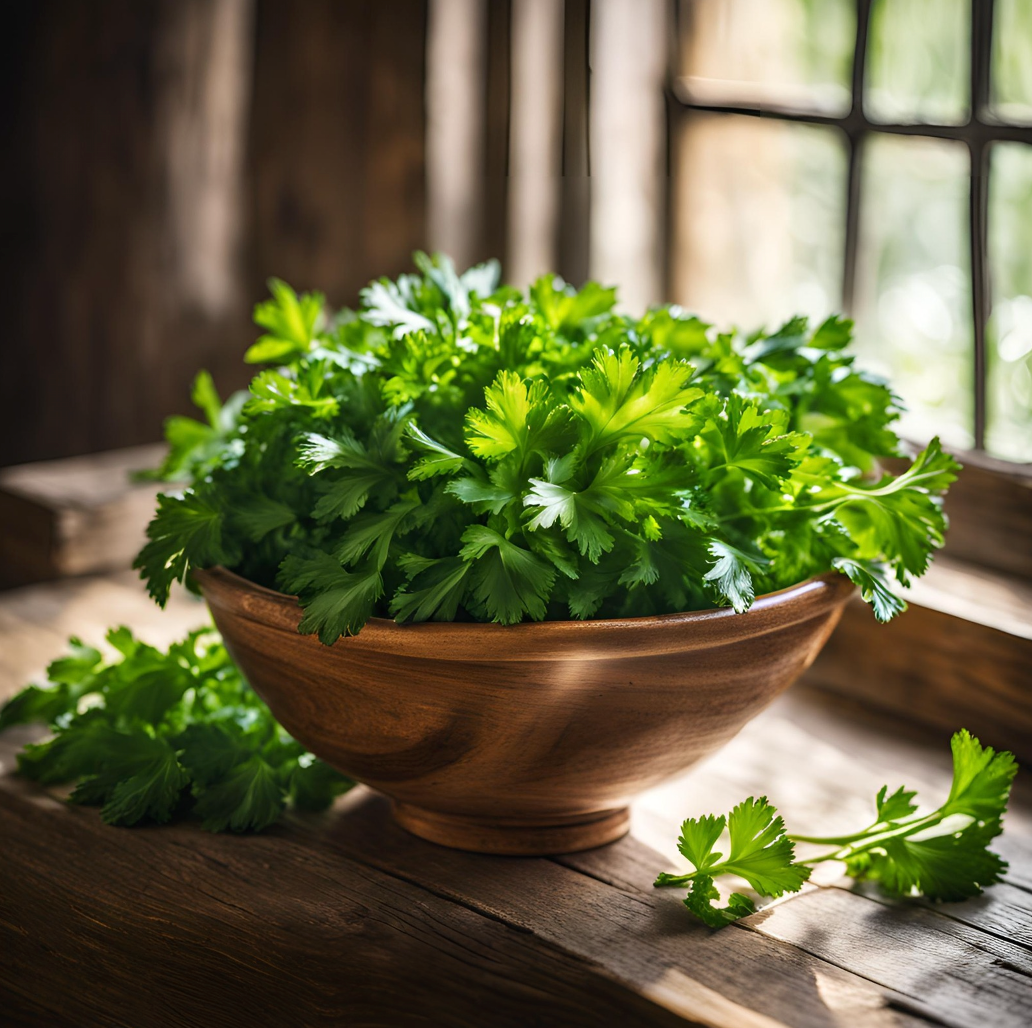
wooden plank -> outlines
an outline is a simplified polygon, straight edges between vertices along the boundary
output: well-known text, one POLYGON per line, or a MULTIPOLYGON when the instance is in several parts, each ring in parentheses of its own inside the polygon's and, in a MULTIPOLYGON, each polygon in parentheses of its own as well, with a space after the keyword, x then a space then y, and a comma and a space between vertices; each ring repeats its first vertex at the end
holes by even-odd
MULTIPOLYGON (((889 1005, 944 1024, 979 1028, 986 1023, 1024 1028, 1032 999, 1032 949, 1006 936, 1017 925, 1027 926, 1030 896, 1020 890, 1009 890, 1022 898, 1018 912, 1021 919, 1003 918, 999 936, 959 920, 953 908, 993 903, 998 916, 1002 908, 995 889, 980 900, 929 909, 928 905, 892 903, 872 891, 869 895, 836 887, 808 887, 798 895, 769 905, 729 929, 731 937, 743 929, 787 942, 812 955, 892 990, 889 1005)), ((648 896, 657 868, 654 852, 632 837, 608 848, 608 852, 594 851, 558 858, 563 864, 625 890, 648 896)))
POLYGON ((22 1006, 79 1024, 124 1028, 206 1026, 383 1024, 479 1026, 570 1025, 624 1024, 665 1026, 685 1024, 583 961, 506 924, 278 830, 254 838, 206 835, 190 825, 124 832, 101 825, 95 812, 65 807, 43 794, 35 795, 7 779, 0 788, 0 823, 3 827, 5 881, 18 887, 0 889, 0 993, 5 995, 4 1022, 22 1006))
POLYGON ((487 5, 486 43, 484 87, 485 101, 485 129, 483 185, 483 220, 478 260, 495 259, 504 260, 507 252, 510 175, 512 64, 512 0, 492 0, 487 5))
POLYGON ((248 1024, 257 1003, 275 1015, 294 1002, 296 1023, 320 1023, 308 1002, 312 992, 347 1023, 354 1004, 370 1004, 380 1023, 405 1024, 409 998, 398 999, 395 973, 412 977, 412 1010, 438 1009, 441 1024, 477 1024, 463 1013, 464 990, 499 993, 513 1003, 495 974, 532 998, 491 1023, 517 1024, 532 1012, 544 1024, 595 1024, 602 1011, 629 1024, 704 1024, 722 1028, 823 1025, 826 1004, 813 982, 830 982, 840 1013, 851 1012, 857 1025, 909 1025, 910 1020, 887 1011, 882 990, 776 943, 750 936, 712 935, 667 902, 666 913, 549 860, 490 858, 448 851, 409 836, 391 821, 384 800, 370 793, 345 798, 334 815, 299 818, 260 837, 209 836, 189 824, 124 832, 101 825, 95 811, 66 807, 42 790, 8 777, 0 778, 0 820, 5 840, 5 876, 20 887, 0 897, 0 955, 1 979, 9 990, 20 980, 32 981, 32 997, 43 992, 58 1011, 98 1014, 75 1007, 83 974, 100 983, 90 997, 107 1008, 120 1007, 122 992, 155 962, 161 965, 152 993, 169 1011, 170 1019, 89 1023, 198 1024, 209 990, 218 987, 220 1024, 248 1024), (470 949, 473 981, 459 979, 450 959, 452 945, 470 949), (370 921, 384 926, 382 933, 348 938, 345 952, 327 945, 370 921), (447 1011, 424 992, 435 985, 447 999, 447 1011), (269 967, 292 969, 291 979, 282 982, 269 967), (174 989, 180 975, 191 981, 182 996, 174 989), (770 969, 764 982, 754 980, 759 964, 770 969), (584 995, 581 1013, 570 1011, 574 998, 584 995), (46 917, 53 908, 72 912, 65 918, 46 917), (200 982, 191 980, 200 966, 207 970, 200 982))
MULTIPOLYGON (((883 990, 778 943, 750 936, 735 945, 731 935, 713 936, 685 917, 674 896, 666 895, 663 910, 550 861, 493 859, 448 851, 408 836, 389 819, 384 801, 370 795, 347 797, 335 812, 319 818, 293 818, 289 824, 255 840, 206 836, 190 824, 152 830, 122 831, 101 826, 95 812, 65 807, 39 789, 8 777, 0 778, 7 799, 0 806, 0 827, 6 839, 20 837, 24 851, 66 860, 68 851, 84 855, 54 894, 45 875, 17 875, 19 899, 45 910, 54 899, 77 914, 57 937, 46 930, 41 941, 54 952, 50 959, 34 952, 37 980, 68 979, 70 954, 83 947, 101 963, 111 940, 90 926, 122 925, 115 953, 130 975, 130 939, 144 927, 159 926, 164 940, 171 920, 187 926, 188 938, 165 939, 176 950, 192 948, 194 959, 216 970, 229 961, 231 972, 222 986, 236 1004, 237 990, 264 997, 270 986, 255 967, 254 951, 237 952, 243 926, 220 903, 247 910, 246 931, 264 935, 263 960, 295 961, 297 948, 316 945, 309 939, 279 952, 286 913, 280 905, 267 912, 267 888, 300 904, 290 923, 296 928, 318 922, 292 869, 306 869, 355 865, 419 886, 421 899, 412 903, 432 921, 450 923, 436 904, 441 898, 546 948, 549 968, 588 967, 598 980, 576 979, 577 987, 598 993, 612 1005, 656 1024, 693 1022, 711 1025, 827 1025, 827 990, 859 1025, 911 1024, 910 1020, 887 1008, 883 990), (145 894, 146 904, 139 916, 113 909, 105 892, 97 901, 93 867, 99 863, 103 879, 145 894), (182 892, 204 892, 219 902, 210 910, 194 895, 179 912, 182 892), (756 965, 773 968, 766 984, 755 982, 756 965), (196 862, 203 863, 210 877, 198 877, 196 862), (213 943, 201 944, 202 922, 213 943), (223 880, 217 869, 229 866, 234 873, 223 880), (88 898, 74 894, 88 884, 88 898)), ((0 630, 0 639, 18 634, 26 623, 75 618, 74 603, 62 609, 57 595, 71 585, 21 590, 18 616, 0 630)), ((397 967, 395 931, 409 936, 418 929, 397 922, 394 907, 382 913, 379 898, 370 917, 388 926, 377 961, 397 967)), ((335 887, 320 879, 315 886, 322 902, 355 918, 347 898, 362 894, 351 878, 335 887)), ((100 618, 115 599, 124 604, 133 592, 128 582, 117 586, 108 601, 76 582, 78 598, 100 618)), ((497 958, 514 982, 524 983, 535 958, 509 951, 497 958)), ((171 979, 159 983, 159 996, 173 1005, 201 999, 173 1000, 171 979)), ((428 968, 435 967, 433 954, 420 952, 412 958, 428 968)), ((357 975, 369 977, 365 951, 356 959, 357 975)), ((1 919, 10 925, 29 915, 22 909, 1 919)), ((5 848, 5 873, 27 865, 11 863, 5 848)), ((6 736, 7 767, 16 741, 6 736)), ((242 1017, 254 1014, 247 1002, 241 1002, 242 1017)), ((193 970, 173 961, 176 974, 193 970)), ((91 964, 90 973, 107 974, 102 966, 91 964)), ((426 1005, 417 982, 413 993, 426 1005)), ((199 995, 213 981, 197 984, 199 995)), ((436 976, 446 984, 452 971, 436 976)), ((39 664, 54 654, 39 654, 39 664)))
POLYGON ((895 713, 951 730, 962 725, 995 745, 1010 749, 1024 759, 1032 758, 1032 640, 917 604, 888 624, 879 625, 867 607, 857 599, 848 605, 838 628, 806 676, 807 681, 876 704, 895 713))
POLYGON ((0 702, 31 681, 42 681, 46 663, 66 652, 68 636, 77 635, 89 644, 102 647, 104 635, 108 628, 122 624, 130 625, 146 642, 165 647, 192 629, 211 622, 207 608, 194 596, 181 589, 174 590, 165 609, 160 608, 146 596, 135 572, 124 572, 118 575, 42 584, 0 594, 0 702))
MULTIPOLYGON (((449 851, 407 836, 388 816, 386 801, 372 793, 326 830, 326 841, 334 849, 515 925, 583 959, 602 966, 649 998, 684 1017, 705 1023, 731 1026, 761 1024, 760 1017, 791 1025, 827 1025, 830 1007, 819 983, 826 982, 836 997, 835 1016, 849 1015, 855 1025, 910 1024, 890 1009, 887 991, 822 962, 812 963, 794 947, 781 947, 742 932, 713 932, 686 915, 678 897, 667 891, 631 892, 552 860, 486 857, 449 851), (702 1006, 695 1005, 700 994, 706 999, 702 1006)), ((633 838, 592 852, 603 862, 622 847, 643 845, 633 838)))
POLYGON ((588 277, 590 257, 590 76, 590 0, 564 0, 564 51, 562 173, 560 211, 558 272, 568 281, 580 287, 588 277))
POLYGON ((1026 640, 1032 639, 1032 582, 1017 576, 987 569, 980 565, 955 560, 945 555, 938 555, 925 576, 914 581, 912 587, 902 592, 909 603, 940 611, 973 623, 996 629, 1026 640))
POLYGON ((159 444, 0 469, 0 588, 52 579, 127 568, 145 541, 145 528, 154 511, 159 484, 131 481, 132 472, 156 467, 164 457, 165 447, 159 444))
POLYGON ((965 467, 947 494, 945 509, 951 521, 944 552, 954 558, 979 564, 1032 581, 1032 465, 996 460, 980 453, 958 454, 965 467))
POLYGON ((943 1024, 981 1028, 987 1023, 1002 1028, 1026 1028, 1032 1008, 1032 982, 1028 951, 999 942, 989 947, 983 934, 975 945, 951 929, 954 923, 922 908, 898 906, 891 909, 839 889, 817 889, 747 919, 747 926, 763 935, 789 942, 808 953, 881 983, 912 999, 914 1012, 935 1017, 943 1024), (870 944, 872 936, 878 939, 877 947, 870 944))
MULTIPOLYGON (((1031 784, 1019 779, 1006 833, 994 846, 1013 863, 1006 882, 974 900, 956 904, 897 903, 868 886, 847 892, 835 866, 820 869, 815 879, 835 887, 808 888, 802 895, 772 904, 741 924, 795 945, 907 997, 892 1002, 946 1024, 1025 1024, 1032 999, 1032 895, 1027 884, 1032 862, 1031 784), (906 950, 906 971, 895 967, 906 950), (771 922, 788 927, 767 932, 771 922), (812 940, 833 940, 823 949, 812 940), (922 944, 914 944, 910 936, 921 933, 922 944)), ((681 866, 672 844, 677 832, 675 789, 683 815, 722 811, 747 794, 769 793, 794 830, 837 832, 866 822, 873 793, 885 781, 918 787, 927 804, 947 793, 950 775, 948 749, 926 732, 922 743, 898 738, 890 723, 868 711, 867 722, 822 716, 819 696, 787 696, 719 754, 683 781, 644 796, 634 837, 607 849, 559 858, 561 862, 624 890, 647 895, 657 871, 681 866)))

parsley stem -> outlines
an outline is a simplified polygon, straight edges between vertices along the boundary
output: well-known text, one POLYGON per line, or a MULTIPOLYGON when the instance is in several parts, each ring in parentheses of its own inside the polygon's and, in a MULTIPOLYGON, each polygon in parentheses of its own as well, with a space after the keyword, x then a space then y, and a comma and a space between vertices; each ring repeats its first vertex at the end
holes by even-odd
POLYGON ((835 859, 841 859, 839 856, 843 849, 839 848, 818 856, 798 861, 797 863, 805 865, 813 865, 835 859))
POLYGON ((842 847, 867 838, 873 830, 878 827, 877 823, 864 830, 847 836, 827 837, 798 835, 792 834, 787 837, 792 841, 798 843, 807 843, 821 845, 836 845, 842 847))
POLYGON ((941 809, 928 814, 916 814, 906 819, 890 822, 875 822, 867 828, 854 834, 841 836, 811 836, 791 834, 787 837, 794 842, 822 845, 851 846, 856 843, 908 834, 921 828, 932 826, 942 820, 943 814, 941 809))

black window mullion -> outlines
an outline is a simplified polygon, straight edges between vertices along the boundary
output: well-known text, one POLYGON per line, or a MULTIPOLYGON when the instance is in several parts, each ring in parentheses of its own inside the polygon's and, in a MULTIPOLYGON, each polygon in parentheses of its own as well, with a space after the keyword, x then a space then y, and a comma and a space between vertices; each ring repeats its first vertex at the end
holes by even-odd
POLYGON ((856 0, 856 32, 851 79, 851 101, 850 112, 843 126, 848 146, 847 197, 846 201, 842 290, 842 304, 847 313, 853 314, 856 295, 856 273, 859 248, 862 158, 867 127, 863 109, 863 95, 866 72, 867 44, 872 0, 856 0))
POLYGON ((971 108, 969 123, 973 130, 968 140, 971 166, 969 201, 969 232, 972 312, 974 336, 973 371, 973 398, 974 446, 976 450, 984 450, 987 419, 987 328, 991 305, 988 254, 989 133, 985 129, 992 129, 986 122, 989 104, 994 0, 971 0, 970 100, 971 108))

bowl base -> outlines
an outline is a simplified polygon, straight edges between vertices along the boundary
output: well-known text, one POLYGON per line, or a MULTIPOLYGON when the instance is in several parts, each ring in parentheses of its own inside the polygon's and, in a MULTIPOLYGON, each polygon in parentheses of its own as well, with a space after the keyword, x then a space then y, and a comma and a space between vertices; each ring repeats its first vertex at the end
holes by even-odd
POLYGON ((521 856, 545 856, 591 849, 619 839, 629 831, 629 808, 547 819, 510 819, 442 813, 396 801, 393 805, 395 818, 405 829, 422 838, 445 846, 474 852, 521 856))

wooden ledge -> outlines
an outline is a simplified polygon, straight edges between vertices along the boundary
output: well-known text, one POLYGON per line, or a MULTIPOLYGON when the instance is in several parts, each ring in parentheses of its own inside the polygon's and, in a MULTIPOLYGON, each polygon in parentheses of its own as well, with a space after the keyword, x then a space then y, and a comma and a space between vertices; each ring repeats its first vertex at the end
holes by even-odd
POLYGON ((863 701, 911 720, 923 722, 951 731, 965 726, 991 746, 1009 748, 1024 760, 1032 760, 1032 587, 1024 580, 941 556, 907 594, 910 609, 887 625, 879 625, 865 604, 855 600, 848 605, 839 626, 806 677, 807 682, 863 701))

